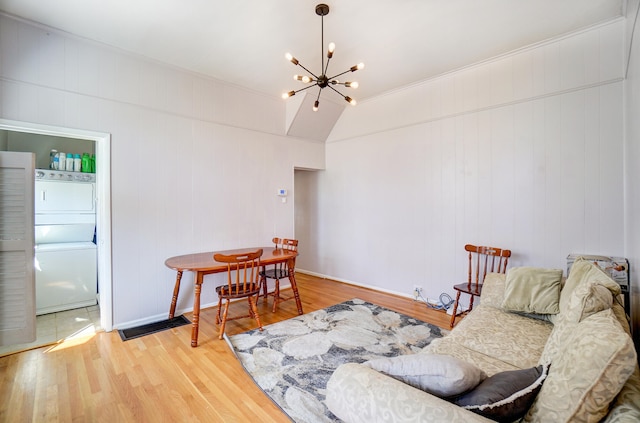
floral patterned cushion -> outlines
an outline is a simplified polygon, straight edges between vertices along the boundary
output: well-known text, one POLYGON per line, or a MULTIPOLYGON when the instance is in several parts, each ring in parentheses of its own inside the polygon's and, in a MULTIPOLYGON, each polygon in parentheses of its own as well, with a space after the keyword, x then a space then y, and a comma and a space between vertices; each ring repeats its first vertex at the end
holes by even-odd
POLYGON ((500 309, 501 308, 505 293, 506 278, 506 274, 500 273, 487 273, 484 279, 481 298, 480 296, 480 302, 483 306, 487 306, 500 309))
POLYGON ((608 277, 602 277, 603 273, 591 268, 598 268, 591 262, 581 261, 576 271, 583 275, 579 283, 575 284, 566 300, 566 304, 562 309, 557 319, 541 356, 540 363, 548 364, 553 362, 570 334, 578 323, 592 314, 612 308, 614 297, 620 295, 620 286, 608 277))
POLYGON ((534 403, 525 417, 526 422, 598 422, 607 414, 609 405, 613 401, 637 366, 636 362, 637 358, 632 339, 620 326, 612 310, 608 309, 594 314, 584 319, 565 333, 566 338, 561 342, 557 354, 554 355, 547 378, 534 403))
POLYGON ((415 388, 366 366, 354 363, 349 363, 339 366, 328 381, 327 388, 326 404, 330 411, 341 420, 350 423, 371 423, 375 422, 400 423, 427 423, 432 422, 445 423, 494 423, 492 420, 464 409, 448 401, 415 388))
MULTIPOLYGON (((439 342, 454 345, 461 350, 468 350, 503 362, 503 367, 497 371, 509 370, 508 366, 521 369, 536 366, 545 347, 546 342, 554 326, 548 322, 528 318, 517 314, 506 312, 500 309, 487 306, 481 303, 479 307, 474 307, 470 314, 458 323, 453 331, 439 342)), ((491 370, 479 365, 489 375, 494 374, 491 370)))

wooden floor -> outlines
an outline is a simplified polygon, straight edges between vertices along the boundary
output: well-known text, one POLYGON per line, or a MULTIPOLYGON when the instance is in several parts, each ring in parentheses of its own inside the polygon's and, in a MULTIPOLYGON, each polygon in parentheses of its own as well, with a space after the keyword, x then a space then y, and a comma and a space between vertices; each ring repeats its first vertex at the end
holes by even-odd
MULTIPOLYGON (((287 416, 265 396, 244 371, 225 342, 218 339, 214 307, 201 311, 199 343, 197 348, 190 347, 191 325, 184 326, 124 342, 115 330, 51 347, 42 348, 0 358, 0 422, 276 422, 289 422, 287 416)), ((375 303, 448 329, 449 315, 428 309, 423 303, 350 285, 302 274, 296 275, 305 314, 355 297, 375 303)), ((297 316, 294 300, 281 303, 277 313, 271 313, 271 299, 267 306, 260 300, 259 311, 264 325, 297 316)), ((230 335, 256 328, 253 318, 228 322, 226 332, 230 335)), ((246 303, 232 304, 230 314, 237 307, 246 307, 246 303)))

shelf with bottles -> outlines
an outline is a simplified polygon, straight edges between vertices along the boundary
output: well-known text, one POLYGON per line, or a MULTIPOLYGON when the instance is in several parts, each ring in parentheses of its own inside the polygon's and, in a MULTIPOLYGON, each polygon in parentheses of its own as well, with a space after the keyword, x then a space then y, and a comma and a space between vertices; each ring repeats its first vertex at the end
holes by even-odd
POLYGON ((68 153, 60 152, 53 148, 50 152, 50 169, 55 170, 63 170, 73 172, 95 173, 95 154, 84 153, 81 155, 77 153, 68 153))

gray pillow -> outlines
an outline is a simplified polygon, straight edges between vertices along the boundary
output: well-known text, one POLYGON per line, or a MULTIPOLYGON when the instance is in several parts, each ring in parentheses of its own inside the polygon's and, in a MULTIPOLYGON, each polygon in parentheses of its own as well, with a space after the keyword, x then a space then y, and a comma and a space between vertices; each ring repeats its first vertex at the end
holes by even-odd
POLYGON ((486 379, 470 392, 466 393, 455 399, 454 403, 464 408, 488 418, 501 422, 512 422, 524 416, 531 406, 542 386, 543 382, 547 375, 547 368, 541 365, 533 368, 501 372, 486 379))
POLYGON ((507 273, 505 285, 505 296, 502 304, 502 308, 507 311, 526 313, 545 314, 555 314, 559 313, 559 305, 562 274, 562 269, 546 269, 530 267, 519 267, 510 269, 507 273))
POLYGON ((415 354, 370 360, 362 364, 417 388, 439 397, 449 397, 461 394, 475 387, 487 377, 486 373, 474 365, 451 356, 436 354, 421 353, 415 354))

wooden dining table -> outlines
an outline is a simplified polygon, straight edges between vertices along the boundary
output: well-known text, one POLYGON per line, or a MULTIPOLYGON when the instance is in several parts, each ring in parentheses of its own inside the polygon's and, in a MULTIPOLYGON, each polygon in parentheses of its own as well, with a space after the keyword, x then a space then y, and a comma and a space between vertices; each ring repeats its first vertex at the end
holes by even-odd
POLYGON ((293 251, 276 248, 272 245, 268 247, 258 247, 189 254, 171 257, 165 260, 165 266, 177 271, 176 279, 169 312, 169 319, 174 317, 182 276, 184 271, 194 272, 194 299, 192 325, 191 347, 196 347, 198 343, 200 304, 201 289, 205 275, 223 272, 227 272, 227 264, 213 260, 214 253, 226 255, 247 253, 261 248, 264 252, 259 261, 262 267, 278 263, 287 262, 289 278, 299 314, 303 314, 303 311, 294 275, 295 259, 299 253, 293 251))

